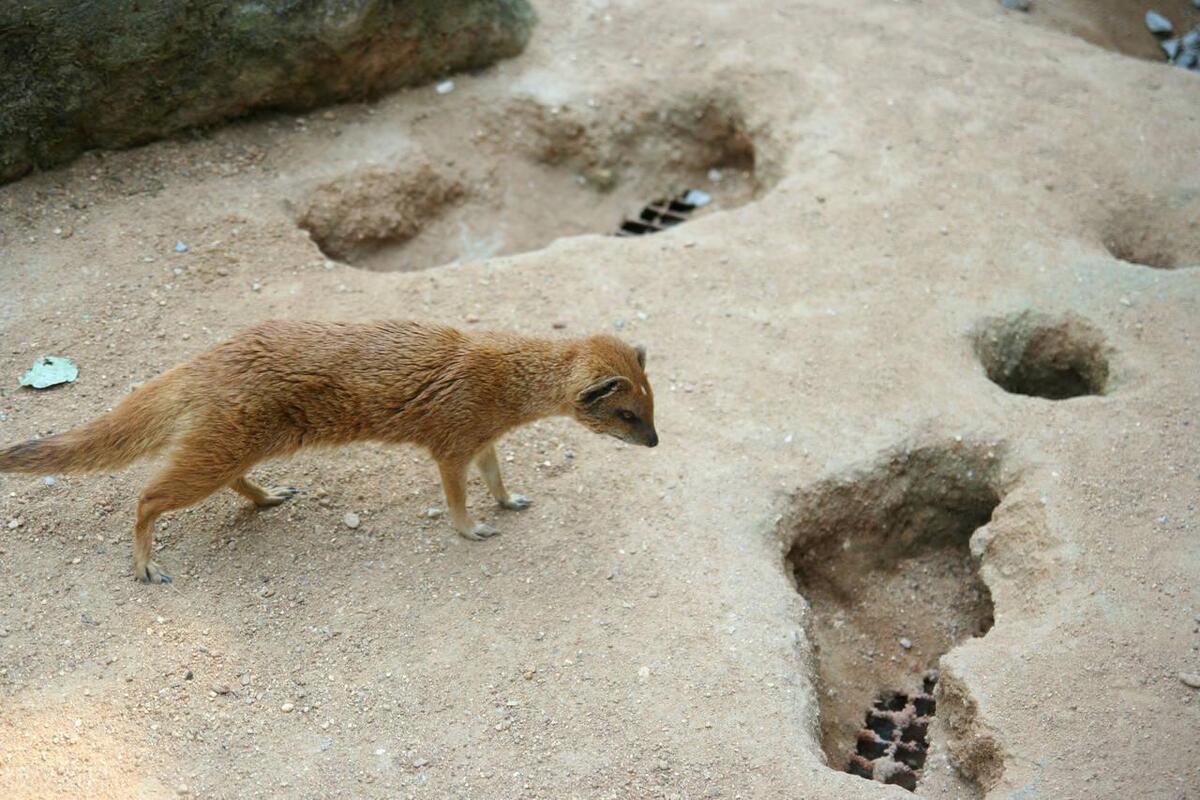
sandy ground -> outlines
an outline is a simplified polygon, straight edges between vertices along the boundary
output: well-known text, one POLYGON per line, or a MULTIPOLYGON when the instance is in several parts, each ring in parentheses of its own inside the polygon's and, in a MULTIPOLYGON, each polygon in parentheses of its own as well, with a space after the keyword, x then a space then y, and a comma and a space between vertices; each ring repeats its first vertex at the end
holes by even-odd
MULTIPOLYGON (((842 695, 818 678, 822 662, 913 681, 931 664, 943 672, 921 796, 1013 798, 1200 798, 1200 694, 1179 676, 1200 671, 1200 356, 1200 185, 1197 75, 1089 44, 1058 23, 1086 17, 1086 3, 1021 16, 989 0, 732 3, 540 2, 542 23, 527 53, 438 94, 430 87, 300 117, 268 117, 124 153, 92 153, 69 167, 0 188, 0 441, 13 442, 71 427, 108 409, 134 385, 258 319, 415 317, 559 336, 607 329, 647 345, 662 444, 654 450, 627 448, 557 419, 514 433, 500 447, 509 486, 536 499, 524 515, 495 510, 474 482, 471 504, 504 535, 468 543, 425 512, 443 503, 434 467, 421 452, 362 446, 264 466, 263 481, 301 485, 307 493, 279 509, 255 514, 229 491, 161 523, 157 559, 177 575, 171 586, 140 586, 129 575, 134 500, 153 463, 110 476, 0 477, 0 797, 904 798, 909 793, 843 773, 847 753, 824 754, 842 695), (989 380, 979 355, 1028 319, 1042 320, 1051 338, 1031 350, 1069 356, 1082 329, 1076 373, 1103 366, 1100 394, 1056 401, 1007 392, 989 380), (672 231, 635 239, 607 236, 644 202, 684 187, 711 192, 715 202, 672 231), (75 384, 41 393, 17 388, 19 375, 41 354, 70 355, 82 369, 75 384), (362 245, 354 264, 326 257, 298 222, 316 202, 335 233, 362 245), (875 636, 818 653, 814 630, 841 630, 839 618, 875 636), (836 598, 814 615, 792 575, 797 566, 830 582, 809 599, 836 598), (955 623, 957 585, 971 585, 975 632, 955 623), (836 594, 846 569, 865 595, 836 594)), ((1109 2, 1128 22, 1140 26, 1142 4, 1109 2)), ((903 686, 866 684, 851 681, 862 697, 903 686)))

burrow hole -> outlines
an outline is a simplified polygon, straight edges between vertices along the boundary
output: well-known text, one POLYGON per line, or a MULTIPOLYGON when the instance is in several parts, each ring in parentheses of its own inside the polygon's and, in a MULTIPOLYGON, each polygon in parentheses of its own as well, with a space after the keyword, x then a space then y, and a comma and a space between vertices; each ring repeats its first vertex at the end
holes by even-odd
POLYGON ((928 754, 929 745, 928 734, 936 709, 936 701, 933 695, 938 676, 937 670, 929 670, 922 678, 918 689, 912 692, 890 691, 881 693, 866 713, 862 726, 857 733, 854 752, 849 756, 845 771, 858 776, 915 791, 928 754))
POLYGON ((1168 37, 1157 37, 1146 26, 1147 11, 1156 11, 1174 23, 1174 36, 1182 36, 1200 23, 1200 12, 1190 0, 1054 0, 1050 2, 1035 2, 1030 5, 1028 14, 1030 21, 1064 31, 1098 46, 1133 57, 1163 62, 1168 58, 1161 43, 1168 37))
POLYGON ((1176 269, 1200 266, 1200 189, 1175 192, 1157 196, 1141 196, 1127 199, 1119 210, 1111 214, 1105 228, 1104 243, 1110 254, 1123 261, 1158 269, 1176 269))
POLYGON ((831 767, 914 790, 920 779, 929 745, 930 722, 937 708, 934 693, 938 660, 959 641, 986 633, 994 623, 991 594, 980 578, 968 544, 972 533, 988 522, 1000 499, 994 486, 999 463, 987 446, 956 443, 897 452, 869 471, 825 482, 799 495, 784 525, 793 543, 785 562, 811 608, 807 629, 817 654, 822 747, 831 767))
POLYGON ((697 210, 706 206, 711 202, 711 195, 700 190, 689 189, 674 196, 657 199, 644 206, 637 215, 623 220, 615 234, 619 236, 637 236, 660 232, 686 221, 697 210))
POLYGON ((639 101, 609 97, 596 110, 586 105, 549 107, 529 100, 514 102, 504 113, 482 123, 449 120, 435 127, 441 135, 420 141, 419 154, 410 153, 393 165, 359 170, 314 187, 298 206, 298 221, 326 256, 376 271, 409 271, 539 249, 564 236, 658 232, 703 213, 734 208, 753 200, 765 186, 755 139, 737 103, 721 98, 689 96, 659 108, 638 108, 639 101), (466 128, 471 138, 458 141, 466 128))
POLYGON ((977 329, 974 336, 975 349, 989 379, 1007 392, 1053 400, 1105 394, 1109 377, 1107 349, 1103 335, 1094 327, 1080 318, 1070 315, 1058 318, 1030 311, 984 321, 977 329))

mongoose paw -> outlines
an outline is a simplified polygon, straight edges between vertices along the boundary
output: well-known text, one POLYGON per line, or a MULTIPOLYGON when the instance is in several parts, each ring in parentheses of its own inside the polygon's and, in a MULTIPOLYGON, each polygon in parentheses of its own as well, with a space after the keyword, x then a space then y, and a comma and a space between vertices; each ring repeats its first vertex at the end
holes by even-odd
POLYGON ((272 487, 267 493, 266 497, 260 502, 256 504, 259 508, 269 508, 277 506, 285 502, 300 493, 300 489, 293 487, 272 487))
POLYGON ((480 541, 498 534, 500 530, 489 524, 481 522, 475 524, 473 528, 466 532, 460 532, 463 537, 474 541, 480 541))
POLYGON ((499 504, 504 508, 510 510, 524 510, 528 508, 532 505, 532 500, 526 496, 518 494, 510 494, 508 498, 499 504))
POLYGON ((169 583, 173 581, 172 576, 166 573, 153 561, 148 561, 145 565, 140 567, 135 564, 135 576, 138 581, 144 583, 169 583))

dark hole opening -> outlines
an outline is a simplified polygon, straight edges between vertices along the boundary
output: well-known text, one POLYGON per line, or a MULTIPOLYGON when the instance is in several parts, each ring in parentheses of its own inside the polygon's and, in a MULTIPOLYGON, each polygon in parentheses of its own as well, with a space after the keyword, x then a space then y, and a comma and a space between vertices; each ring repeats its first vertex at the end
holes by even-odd
POLYGON ((896 726, 893 720, 890 716, 884 715, 876 711, 870 711, 867 717, 866 723, 868 728, 881 738, 887 740, 891 739, 896 726))
POLYGON ((890 746, 890 742, 878 738, 870 731, 860 731, 856 745, 856 750, 858 754, 872 760, 884 756, 890 746))
POLYGON ((686 221, 694 211, 711 202, 711 197, 706 193, 696 190, 686 190, 673 197, 656 199, 643 207, 639 212, 636 219, 627 219, 622 222, 617 232, 618 236, 641 235, 659 232, 668 228, 686 221))
POLYGON ((1083 396, 1104 394, 1108 377, 1108 364, 1102 337, 1098 331, 1081 320, 1070 316, 1056 320, 1027 311, 1004 319, 992 320, 976 333, 976 350, 990 379, 1009 393, 1055 400, 1063 400, 1083 396))

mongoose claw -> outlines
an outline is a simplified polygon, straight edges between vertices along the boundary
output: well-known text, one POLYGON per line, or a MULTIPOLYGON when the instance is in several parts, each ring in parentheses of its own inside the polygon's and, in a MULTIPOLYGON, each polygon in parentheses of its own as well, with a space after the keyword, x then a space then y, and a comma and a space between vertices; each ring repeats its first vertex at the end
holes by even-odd
POLYGON ((162 571, 160 567, 153 561, 149 561, 144 567, 139 568, 135 568, 135 576, 138 581, 144 583, 170 583, 174 580, 172 576, 162 571))
POLYGON ((499 504, 504 508, 510 510, 524 510, 528 508, 532 505, 532 500, 526 496, 518 494, 512 494, 505 500, 499 504))
POLYGON ((293 487, 273 487, 269 492, 266 498, 257 505, 261 508, 268 508, 277 506, 285 502, 295 496, 301 493, 300 489, 293 487))
POLYGON ((463 534, 465 538, 472 540, 479 541, 497 535, 500 531, 490 524, 479 522, 468 532, 463 534))

